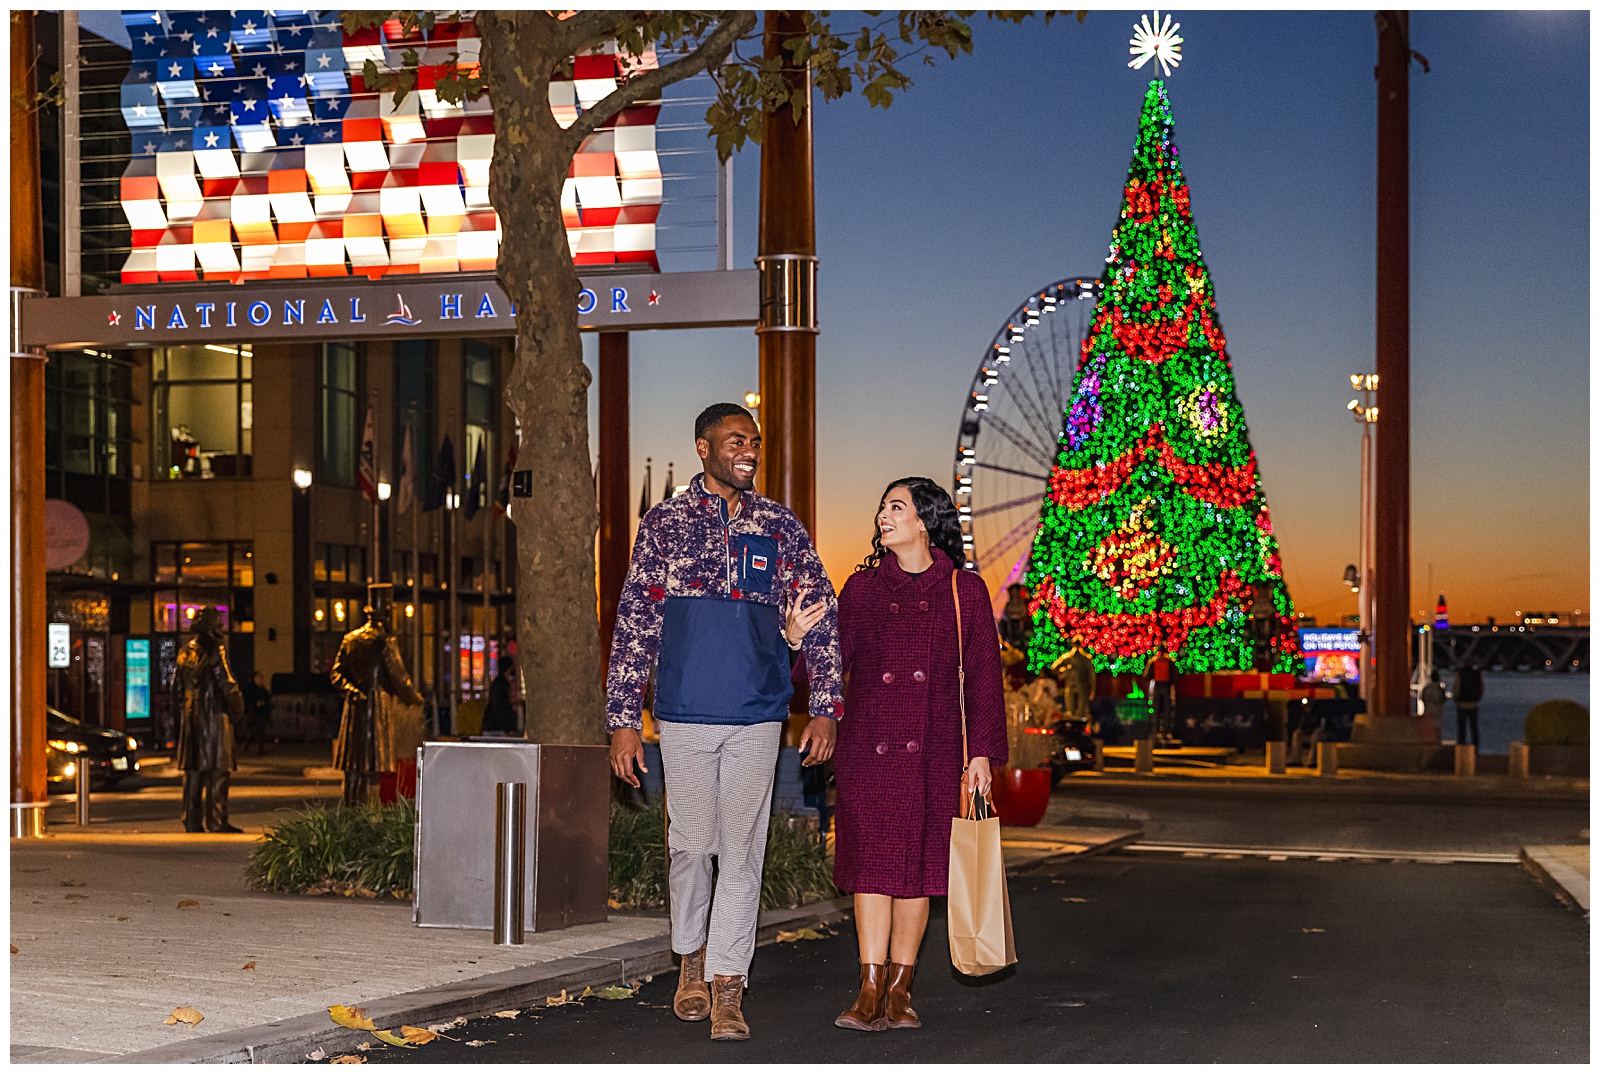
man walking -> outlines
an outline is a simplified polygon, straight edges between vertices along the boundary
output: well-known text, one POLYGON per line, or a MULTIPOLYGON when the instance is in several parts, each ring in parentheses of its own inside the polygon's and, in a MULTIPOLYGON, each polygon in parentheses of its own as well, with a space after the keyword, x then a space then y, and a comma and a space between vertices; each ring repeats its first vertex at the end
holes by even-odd
POLYGON ((1479 751, 1479 730, 1478 711, 1484 689, 1483 676, 1475 661, 1468 659, 1457 670, 1453 692, 1457 713, 1457 745, 1464 745, 1468 743, 1469 732, 1474 751, 1479 751))
POLYGON ((722 402, 704 410, 695 422, 696 449, 705 467, 684 492, 655 506, 642 518, 619 604, 607 684, 607 716, 613 771, 635 788, 645 764, 640 734, 642 693, 654 662, 656 669, 653 715, 659 726, 668 811, 669 882, 672 949, 683 957, 673 1012, 686 1022, 711 1018, 712 1040, 742 1040, 750 1036, 740 1006, 754 947, 775 765, 792 690, 783 624, 786 607, 806 593, 822 595, 828 610, 801 642, 810 682, 810 718, 799 744, 808 767, 831 757, 842 707, 835 594, 805 529, 789 509, 752 491, 761 453, 761 435, 748 410, 722 402))

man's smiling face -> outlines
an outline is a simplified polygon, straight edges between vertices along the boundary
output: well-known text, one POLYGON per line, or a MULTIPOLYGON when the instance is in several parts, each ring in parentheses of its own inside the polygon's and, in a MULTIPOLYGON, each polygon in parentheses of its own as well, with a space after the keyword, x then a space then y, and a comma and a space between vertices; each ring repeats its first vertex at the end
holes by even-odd
POLYGON ((756 472, 760 463, 762 443, 761 433, 755 423, 746 415, 737 414, 724 418, 708 431, 707 436, 696 441, 696 449, 704 463, 706 475, 725 487, 741 492, 753 489, 756 472))

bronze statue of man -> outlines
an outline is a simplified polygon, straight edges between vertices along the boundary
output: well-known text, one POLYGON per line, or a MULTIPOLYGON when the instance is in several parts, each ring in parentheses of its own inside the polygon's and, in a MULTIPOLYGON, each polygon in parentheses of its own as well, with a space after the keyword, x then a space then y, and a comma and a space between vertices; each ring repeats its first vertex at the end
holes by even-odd
POLYGON ((416 706, 424 703, 404 667, 392 629, 392 585, 377 583, 368 586, 367 623, 345 635, 330 673, 333 684, 346 693, 340 729, 332 762, 344 772, 344 804, 349 805, 365 804, 373 797, 381 773, 394 769, 392 725, 396 700, 416 706))
POLYGON ((183 821, 186 832, 241 832, 228 822, 228 799, 231 771, 236 768, 232 721, 243 714, 243 696, 227 664, 224 630, 217 607, 202 607, 193 620, 193 635, 178 656, 174 682, 174 707, 180 720, 176 763, 183 774, 183 821))

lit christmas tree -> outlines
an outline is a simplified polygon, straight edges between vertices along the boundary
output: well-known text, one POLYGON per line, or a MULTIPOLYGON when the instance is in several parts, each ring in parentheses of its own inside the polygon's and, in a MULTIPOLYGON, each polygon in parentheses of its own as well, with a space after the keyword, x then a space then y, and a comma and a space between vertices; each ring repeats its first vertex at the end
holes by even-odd
POLYGON ((1035 629, 1029 649, 1029 669, 1043 670, 1078 638, 1102 671, 1138 672, 1157 650, 1176 654, 1180 671, 1295 670, 1299 655, 1289 594, 1216 310, 1212 286, 1198 243, 1163 83, 1157 79, 1147 91, 1120 215, 1102 279, 1103 292, 1084 345, 1027 573, 1035 629))

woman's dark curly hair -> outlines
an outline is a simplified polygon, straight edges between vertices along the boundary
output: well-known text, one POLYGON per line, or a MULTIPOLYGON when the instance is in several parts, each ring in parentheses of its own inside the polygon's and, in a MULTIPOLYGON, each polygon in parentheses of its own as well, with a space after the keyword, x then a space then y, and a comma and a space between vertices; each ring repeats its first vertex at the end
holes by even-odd
MULTIPOLYGON (((930 547, 942 550, 958 570, 964 565, 965 559, 957 510, 950 495, 934 480, 923 477, 906 477, 892 482, 886 487, 879 504, 880 512, 890 492, 896 488, 907 489, 919 518, 927 531, 930 547)), ((871 554, 855 569, 859 570, 877 567, 883 560, 885 553, 875 515, 871 554)))

